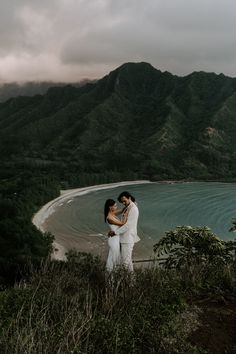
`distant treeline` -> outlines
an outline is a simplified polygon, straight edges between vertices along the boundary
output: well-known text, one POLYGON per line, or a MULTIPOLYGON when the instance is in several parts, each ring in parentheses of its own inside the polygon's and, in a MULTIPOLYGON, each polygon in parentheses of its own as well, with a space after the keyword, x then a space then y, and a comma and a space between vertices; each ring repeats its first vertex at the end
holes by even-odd
MULTIPOLYGON (((40 94, 40 95, 44 95, 50 87, 61 87, 67 85, 68 85, 68 83, 56 82, 42 82, 30 81, 32 82, 19 83, 15 82, 5 83, 0 84, 0 102, 3 102, 11 98, 19 96, 32 96, 40 94)), ((85 80, 80 81, 76 83, 72 83, 73 87, 78 87, 82 86, 91 81, 92 80, 83 79, 85 80)))

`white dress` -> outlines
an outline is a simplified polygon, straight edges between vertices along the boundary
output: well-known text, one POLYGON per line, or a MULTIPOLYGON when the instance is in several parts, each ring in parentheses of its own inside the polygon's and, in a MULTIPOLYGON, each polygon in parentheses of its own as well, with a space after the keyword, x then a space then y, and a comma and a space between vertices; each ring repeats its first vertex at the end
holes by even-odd
MULTIPOLYGON (((109 237, 108 240, 109 251, 107 260, 106 265, 106 267, 107 271, 111 272, 116 266, 120 265, 120 236, 118 235, 114 235, 116 236, 109 237)), ((116 231, 119 227, 118 225, 110 224, 108 223, 110 230, 116 232, 116 231)))

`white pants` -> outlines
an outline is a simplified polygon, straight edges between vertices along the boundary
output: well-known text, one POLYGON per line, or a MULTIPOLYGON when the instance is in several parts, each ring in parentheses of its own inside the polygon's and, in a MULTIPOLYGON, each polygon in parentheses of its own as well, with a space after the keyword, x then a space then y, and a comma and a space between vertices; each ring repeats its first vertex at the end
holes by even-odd
POLYGON ((133 249, 134 245, 134 243, 121 243, 121 264, 125 266, 128 270, 132 272, 133 271, 132 254, 133 249))

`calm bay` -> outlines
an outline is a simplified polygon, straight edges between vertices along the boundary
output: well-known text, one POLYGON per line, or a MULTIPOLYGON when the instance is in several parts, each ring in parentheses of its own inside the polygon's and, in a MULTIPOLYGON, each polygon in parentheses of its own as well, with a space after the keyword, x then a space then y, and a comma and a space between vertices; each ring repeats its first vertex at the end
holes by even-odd
POLYGON ((141 241, 135 246, 135 254, 136 258, 146 258, 152 255, 152 247, 167 231, 173 229, 177 226, 185 225, 198 226, 208 226, 216 234, 221 238, 225 240, 235 239, 235 234, 229 231, 232 219, 236 216, 236 183, 204 182, 173 182, 167 183, 157 182, 153 183, 137 184, 93 191, 85 194, 73 197, 65 202, 58 205, 54 212, 48 218, 45 224, 47 230, 53 233, 60 244, 62 244, 66 249, 75 248, 81 251, 91 252, 102 256, 106 254, 107 249, 106 244, 106 236, 108 228, 104 222, 103 213, 104 202, 108 198, 116 199, 120 192, 127 190, 136 197, 140 213, 138 231, 141 241))

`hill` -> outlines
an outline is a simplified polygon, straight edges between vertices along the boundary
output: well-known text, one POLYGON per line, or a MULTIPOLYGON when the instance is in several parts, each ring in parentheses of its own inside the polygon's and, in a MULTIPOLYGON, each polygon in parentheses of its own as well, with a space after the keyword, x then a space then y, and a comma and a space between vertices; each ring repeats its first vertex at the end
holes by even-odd
MULTIPOLYGON (((0 102, 4 102, 10 98, 20 96, 33 96, 37 94, 46 94, 47 90, 51 87, 61 87, 66 85, 66 83, 44 82, 37 82, 31 81, 33 82, 17 83, 18 82, 4 83, 0 84, 0 102)), ((78 87, 82 86, 90 81, 85 79, 79 82, 71 84, 74 85, 72 86, 78 87)))
POLYGON ((207 270, 196 268, 194 273, 185 270, 181 274, 171 271, 166 273, 158 267, 137 272, 133 279, 116 277, 110 283, 105 281, 104 265, 89 255, 81 255, 81 260, 72 254, 71 262, 48 262, 52 247, 53 235, 47 233, 43 234, 31 223, 32 214, 42 205, 58 196, 61 188, 117 181, 136 178, 165 179, 236 179, 235 155, 236 149, 236 79, 212 73, 196 72, 184 77, 175 76, 167 72, 162 72, 145 63, 126 63, 96 82, 77 87, 69 85, 49 88, 47 92, 30 96, 13 97, 0 104, 0 292, 1 298, 0 305, 1 323, 0 344, 1 352, 24 351, 30 350, 36 353, 69 350, 75 352, 109 352, 113 347, 118 352, 154 352, 158 350, 164 353, 177 352, 204 353, 208 350, 215 353, 230 352, 236 347, 233 329, 235 322, 235 259, 230 271, 228 264, 212 262, 207 270), (223 340, 218 341, 219 333, 223 334, 223 340), (211 307, 210 298, 217 302, 211 307))
POLYGON ((161 72, 147 63, 126 63, 95 83, 90 83, 82 87, 65 86, 49 88, 46 94, 29 97, 17 97, 0 104, 0 151, 2 158, 22 159, 29 162, 45 162, 45 164, 60 164, 77 173, 101 173, 101 171, 118 171, 122 173, 129 170, 141 177, 157 179, 164 178, 231 178, 236 176, 235 154, 236 148, 236 79, 212 73, 196 72, 184 77, 175 76, 167 72, 161 72))

